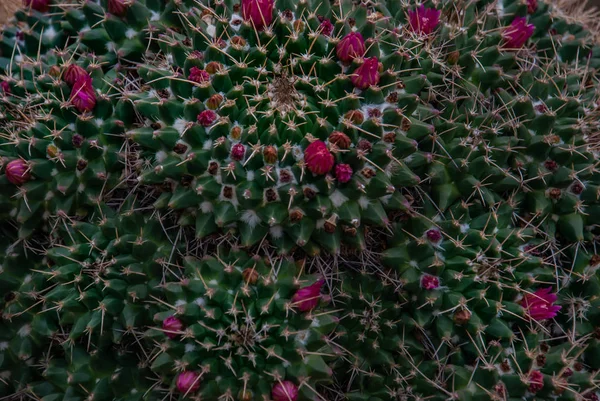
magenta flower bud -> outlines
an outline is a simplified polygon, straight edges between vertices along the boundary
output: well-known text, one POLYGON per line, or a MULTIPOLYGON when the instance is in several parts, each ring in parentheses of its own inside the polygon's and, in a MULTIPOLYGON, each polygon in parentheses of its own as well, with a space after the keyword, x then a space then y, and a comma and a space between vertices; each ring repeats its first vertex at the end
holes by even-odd
POLYGON ((114 15, 121 17, 125 16, 125 15, 131 4, 131 0, 108 0, 108 12, 114 15))
POLYGON ((87 78, 84 77, 79 79, 73 86, 71 94, 71 102, 76 108, 80 112, 85 112, 93 110, 96 104, 96 95, 91 81, 88 76, 87 78))
POLYGON ((510 26, 505 28, 502 35, 504 40, 503 48, 508 49, 521 49, 532 35, 535 29, 533 24, 527 24, 526 18, 522 17, 518 17, 513 20, 510 26))
POLYGON ((422 35, 428 35, 432 33, 436 28, 439 23, 441 11, 434 8, 426 8, 422 5, 415 10, 408 12, 409 16, 409 21, 411 30, 416 33, 422 35))
POLYGON ((426 232, 426 236, 428 240, 434 243, 441 241, 442 237, 442 235, 440 231, 436 229, 431 229, 427 231, 426 232))
POLYGON ((298 388, 295 384, 290 381, 283 381, 274 385, 272 389, 272 395, 273 401, 296 401, 298 397, 298 388))
POLYGON ((197 119, 200 125, 207 127, 211 126, 216 120, 217 119, 217 115, 214 111, 210 110, 205 110, 198 114, 197 119))
POLYGON ((427 274, 425 274, 421 277, 421 281, 420 283, 422 288, 426 290, 433 290, 438 288, 440 284, 439 279, 438 277, 427 274))
POLYGON ((28 165, 24 160, 20 159, 15 159, 8 163, 5 170, 5 174, 9 182, 15 185, 21 185, 30 180, 31 176, 28 170, 28 165))
POLYGON ((562 307, 554 304, 557 299, 557 294, 550 293, 552 287, 540 288, 532 294, 530 293, 526 293, 520 303, 525 310, 527 316, 531 319, 538 321, 554 318, 562 307))
POLYGON ((320 25, 320 29, 322 34, 326 36, 330 36, 333 31, 334 27, 330 20, 328 19, 323 19, 323 20, 320 25))
POLYGON ((237 143, 232 147, 231 152, 231 158, 234 160, 239 161, 243 160, 245 153, 245 147, 241 143, 237 143))
POLYGON ((166 336, 171 339, 176 338, 178 334, 175 332, 180 332, 183 328, 183 324, 177 317, 172 316, 167 318, 163 322, 162 327, 165 332, 166 336))
POLYGON ((320 292, 324 281, 320 280, 312 285, 299 289, 295 294, 292 299, 294 306, 303 312, 309 311, 315 308, 319 304, 320 298, 320 292))
POLYGON ((45 12, 49 11, 49 8, 50 0, 23 0, 23 5, 28 8, 41 12, 45 12))
POLYGON ((7 81, 3 81, 1 82, 0 83, 0 87, 5 95, 7 95, 11 94, 11 89, 10 85, 7 81))
POLYGON ((190 74, 188 78, 189 80, 198 83, 210 82, 210 75, 207 71, 200 69, 197 67, 192 67, 190 70, 190 74))
POLYGON ((544 386, 543 379, 543 375, 540 371, 536 370, 533 370, 528 374, 529 391, 533 393, 536 393, 541 390, 544 386))
POLYGON ((199 380, 200 375, 198 373, 191 371, 185 371, 181 372, 177 378, 176 384, 178 391, 184 394, 188 394, 194 392, 199 389, 200 385, 199 380))
POLYGON ((350 63, 356 58, 363 57, 366 52, 365 43, 363 38, 361 34, 356 32, 352 32, 347 35, 337 44, 336 48, 336 52, 338 59, 345 63, 350 63))
POLYGON ((274 0, 242 0, 242 15, 244 20, 252 23, 257 30, 261 30, 265 27, 270 25, 273 19, 274 0))
POLYGON ((326 144, 321 141, 315 141, 308 145, 304 152, 304 160, 309 170, 314 174, 319 175, 323 175, 329 172, 333 168, 334 162, 334 157, 329 151, 326 144))
POLYGON ((537 0, 527 0, 527 10, 529 14, 532 14, 537 10, 538 4, 537 0))
POLYGON ((70 86, 73 87, 75 83, 79 80, 86 80, 86 79, 91 81, 91 78, 86 70, 79 66, 75 64, 70 64, 66 69, 62 76, 63 80, 70 86))
POLYGON ((379 68, 379 62, 377 57, 372 57, 366 59, 364 63, 355 70, 352 76, 352 82, 356 88, 364 90, 374 85, 378 84, 380 79, 379 68))
POLYGON ((352 177, 353 171, 349 164, 338 164, 335 168, 335 174, 337 178, 337 180, 341 183, 346 183, 350 181, 352 177))

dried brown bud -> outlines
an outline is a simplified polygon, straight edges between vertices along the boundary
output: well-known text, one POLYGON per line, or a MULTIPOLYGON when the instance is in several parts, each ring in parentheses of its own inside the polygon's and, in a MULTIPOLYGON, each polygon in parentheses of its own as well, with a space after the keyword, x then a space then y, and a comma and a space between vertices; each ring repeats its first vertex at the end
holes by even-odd
POLYGON ((247 269, 243 270, 242 275, 244 282, 250 285, 254 285, 258 281, 258 277, 259 275, 255 268, 245 268, 247 269))

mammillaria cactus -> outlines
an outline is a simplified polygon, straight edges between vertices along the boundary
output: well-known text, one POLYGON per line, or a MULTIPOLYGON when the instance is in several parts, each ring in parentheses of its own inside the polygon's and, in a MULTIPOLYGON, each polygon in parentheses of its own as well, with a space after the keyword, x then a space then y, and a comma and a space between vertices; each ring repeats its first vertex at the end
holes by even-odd
POLYGON ((0 250, 0 290, 0 394, 47 401, 200 399, 214 401, 554 400, 559 401, 596 401, 600 394, 600 257, 597 253, 600 188, 598 153, 600 52, 593 14, 576 13, 562 0, 555 4, 539 0, 414 1, 288 0, 26 0, 0 34, 0 250))

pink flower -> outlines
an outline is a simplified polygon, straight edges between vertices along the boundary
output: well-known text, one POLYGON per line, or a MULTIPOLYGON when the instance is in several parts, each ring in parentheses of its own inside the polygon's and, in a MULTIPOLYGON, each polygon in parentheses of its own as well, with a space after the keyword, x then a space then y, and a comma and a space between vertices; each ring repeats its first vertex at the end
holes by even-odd
POLYGON ((413 32, 424 35, 428 35, 432 33, 435 29, 439 23, 439 19, 441 14, 441 11, 434 8, 426 8, 422 5, 414 11, 408 11, 409 17, 409 21, 411 29, 413 32))
POLYGON ((274 385, 272 391, 272 395, 273 401, 296 401, 298 397, 298 388, 295 384, 290 381, 283 381, 274 385))
POLYGON ((200 387, 199 379, 200 375, 198 373, 191 371, 185 371, 180 373, 177 379, 176 384, 178 391, 185 394, 189 393, 194 392, 200 387))
POLYGON ((314 284, 300 289, 293 295, 292 301, 299 310, 303 312, 309 311, 315 308, 318 304, 320 300, 320 294, 321 288, 323 284, 323 280, 319 280, 314 284))
POLYGON ((270 25, 273 19, 274 0, 242 0, 242 15, 244 20, 252 23, 257 30, 261 30, 266 26, 270 25))
POLYGON ((529 391, 533 393, 536 393, 541 390, 544 386, 543 379, 543 375, 540 371, 536 370, 531 370, 528 376, 529 390, 529 391))
POLYGON ((440 231, 436 229, 430 229, 425 233, 428 240, 434 243, 441 241, 442 237, 442 235, 440 231))
POLYGON ((331 170, 334 164, 334 157, 329 151, 326 144, 321 141, 314 141, 305 149, 304 156, 304 160, 309 170, 313 173, 319 175, 325 174, 331 170))
POLYGON ((210 76, 208 72, 197 67, 192 67, 190 70, 190 74, 188 78, 189 80, 198 83, 210 82, 210 76))
POLYGON ((326 36, 330 36, 333 31, 334 27, 330 20, 325 18, 321 23, 320 26, 321 33, 326 36))
POLYGON ((198 114, 197 119, 200 125, 207 127, 211 125, 215 122, 217 118, 217 114, 214 111, 210 110, 205 110, 198 114))
POLYGON ((71 102, 76 108, 80 112, 85 112, 93 110, 96 104, 96 97, 94 89, 92 85, 92 82, 88 75, 88 77, 83 77, 74 83, 71 94, 71 102))
POLYGON ((172 339, 177 337, 177 333, 183 329, 183 324, 177 317, 172 316, 167 318, 163 322, 162 327, 165 332, 166 336, 172 339))
POLYGON ((351 63, 355 58, 364 56, 366 52, 365 43, 363 38, 361 34, 357 32, 352 32, 347 35, 337 44, 336 48, 336 52, 338 59, 345 63, 351 63))
POLYGON ((65 82, 72 87, 77 81, 81 79, 86 80, 91 80, 91 78, 86 70, 79 66, 75 64, 70 64, 66 69, 62 77, 65 82))
POLYGON ((554 305, 553 304, 557 299, 557 295, 549 292, 553 289, 550 287, 549 287, 539 289, 532 294, 526 292, 520 303, 525 309, 528 316, 532 319, 538 321, 554 318, 562 306, 554 305))
POLYGON ((504 43, 503 48, 508 49, 520 49, 528 40, 532 35, 534 31, 534 25, 526 23, 526 18, 522 17, 518 17, 513 20, 510 26, 505 28, 503 34, 504 43))
POLYGON ((354 85, 356 87, 363 90, 368 88, 379 83, 380 77, 379 70, 379 63, 377 57, 366 58, 364 63, 355 70, 351 78, 354 85))
POLYGON ((108 0, 108 12, 114 15, 121 17, 123 17, 126 13, 131 4, 130 0, 108 0))
POLYGON ((15 185, 21 185, 30 180, 31 176, 28 170, 29 168, 27 164, 24 160, 20 159, 16 159, 9 162, 6 167, 5 174, 9 182, 15 185))
POLYGON ((9 95, 11 93, 11 89, 10 85, 7 81, 3 81, 1 82, 0 83, 0 87, 5 95, 9 95))
POLYGON ((335 174, 337 178, 340 183, 346 183, 351 180, 353 172, 352 168, 347 164, 338 164, 335 168, 335 174))
POLYGON ((427 274, 424 274, 421 278, 421 286, 423 289, 430 290, 437 289, 440 285, 438 277, 427 274))
POLYGON ((231 157, 233 160, 240 161, 244 158, 245 152, 245 146, 240 143, 238 143, 233 146, 231 150, 231 157))
POLYGON ((23 3, 25 7, 41 12, 46 12, 49 10, 49 6, 50 0, 23 0, 23 3))
POLYGON ((537 0, 527 0, 527 10, 529 14, 533 14, 537 9, 538 5, 537 0))

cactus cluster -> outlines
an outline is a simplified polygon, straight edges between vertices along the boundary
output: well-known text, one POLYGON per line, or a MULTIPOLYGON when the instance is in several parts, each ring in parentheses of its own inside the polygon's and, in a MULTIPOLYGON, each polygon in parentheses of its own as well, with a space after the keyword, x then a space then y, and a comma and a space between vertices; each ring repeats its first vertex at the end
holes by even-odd
POLYGON ((597 247, 600 193, 598 134, 600 127, 600 52, 595 16, 561 0, 426 0, 25 0, 0 35, 0 398, 53 401, 156 400, 260 401, 515 400, 595 401, 600 397, 600 255, 597 247))

